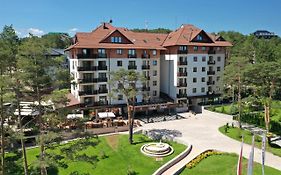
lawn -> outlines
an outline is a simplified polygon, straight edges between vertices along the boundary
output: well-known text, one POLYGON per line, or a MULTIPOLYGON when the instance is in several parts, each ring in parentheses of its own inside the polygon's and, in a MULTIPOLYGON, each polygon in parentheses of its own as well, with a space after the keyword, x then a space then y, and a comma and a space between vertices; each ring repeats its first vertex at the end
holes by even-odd
MULTIPOLYGON (((128 135, 115 135, 113 136, 107 136, 96 138, 92 138, 86 141, 85 139, 69 143, 64 145, 56 146, 52 149, 48 149, 47 153, 55 155, 53 157, 57 160, 55 166, 49 170, 49 174, 55 175, 57 174, 61 175, 78 174, 102 174, 115 175, 126 174, 129 169, 135 172, 139 175, 144 175, 151 174, 155 171, 162 165, 176 156, 186 149, 185 145, 180 144, 173 142, 169 143, 174 147, 174 153, 160 161, 156 161, 156 159, 143 155, 140 151, 140 147, 146 142, 152 141, 143 135, 134 135, 134 145, 130 145, 128 142, 128 135)), ((12 170, 7 174, 18 175, 22 174, 21 161, 20 156, 10 154, 8 158, 10 165, 14 166, 9 168, 12 170)), ((28 161, 31 166, 35 164, 36 160, 36 157, 39 153, 39 148, 27 150, 28 161)))
MULTIPOLYGON (((236 140, 241 141, 241 138, 239 136, 239 128, 234 128, 230 127, 227 132, 226 134, 225 131, 225 126, 223 126, 219 128, 219 131, 223 134, 231 138, 236 140)), ((273 147, 268 144, 266 146, 266 151, 270 152, 276 155, 281 157, 281 148, 276 147, 278 146, 273 147)), ((252 136, 251 132, 250 132, 246 130, 241 130, 241 134, 245 135, 244 136, 244 143, 251 144, 252 142, 252 136)), ((262 140, 261 137, 257 136, 254 137, 256 137, 255 142, 255 146, 259 148, 261 148, 262 143, 261 140, 262 140)))
MULTIPOLYGON (((198 165, 191 169, 185 168, 181 175, 236 175, 236 170, 238 158, 238 155, 234 154, 224 154, 220 155, 213 155, 202 160, 198 165)), ((273 168, 265 166, 265 174, 272 175, 280 175, 281 171, 279 171, 273 168)), ((256 175, 260 175, 262 174, 261 169, 261 164, 257 163, 254 164, 253 174, 256 175)), ((243 159, 243 174, 247 174, 247 159, 243 159)))

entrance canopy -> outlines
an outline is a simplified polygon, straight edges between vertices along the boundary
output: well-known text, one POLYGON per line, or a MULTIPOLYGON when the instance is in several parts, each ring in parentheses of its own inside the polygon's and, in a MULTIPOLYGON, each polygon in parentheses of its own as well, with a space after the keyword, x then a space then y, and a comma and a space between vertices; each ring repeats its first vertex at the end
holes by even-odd
POLYGON ((99 112, 98 115, 99 118, 112 118, 116 117, 114 113, 112 112, 99 112))

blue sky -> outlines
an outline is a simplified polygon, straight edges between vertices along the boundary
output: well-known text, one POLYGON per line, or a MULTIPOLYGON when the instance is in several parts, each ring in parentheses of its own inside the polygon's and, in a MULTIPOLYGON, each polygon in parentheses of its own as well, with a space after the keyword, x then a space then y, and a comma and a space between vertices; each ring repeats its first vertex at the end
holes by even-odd
POLYGON ((23 36, 30 32, 39 35, 50 32, 68 32, 72 35, 77 31, 90 31, 96 27, 103 21, 113 20, 113 25, 121 27, 134 28, 145 28, 147 22, 148 28, 156 28, 160 27, 174 29, 178 27, 182 24, 190 23, 203 29, 208 32, 216 32, 224 30, 232 30, 247 34, 251 33, 258 29, 266 29, 281 35, 281 1, 279 0, 191 0, 114 0, 21 0, 1 0, 0 5, 0 28, 2 29, 4 25, 13 25, 19 35, 23 36))

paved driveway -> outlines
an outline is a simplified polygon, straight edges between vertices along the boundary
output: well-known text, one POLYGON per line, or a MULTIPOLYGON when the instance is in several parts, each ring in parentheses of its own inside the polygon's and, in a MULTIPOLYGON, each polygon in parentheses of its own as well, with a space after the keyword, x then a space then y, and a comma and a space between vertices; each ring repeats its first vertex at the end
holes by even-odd
MULTIPOLYGON (((205 110, 204 109, 202 114, 198 114, 195 116, 189 117, 189 113, 182 113, 188 119, 177 120, 164 122, 154 123, 147 124, 142 127, 145 129, 174 129, 182 132, 182 137, 177 138, 186 143, 191 143, 193 146, 191 153, 182 161, 175 167, 164 173, 167 174, 171 174, 191 160, 199 154, 204 151, 210 149, 215 149, 220 151, 234 153, 239 154, 241 145, 241 143, 225 136, 218 131, 219 127, 226 124, 227 122, 232 123, 232 117, 228 115, 216 113, 205 110)), ((266 165, 273 167, 277 169, 281 170, 281 158, 272 154, 267 152, 266 155, 266 165)), ((251 145, 244 144, 243 153, 244 158, 248 158, 249 156, 251 145)), ((255 155, 254 160, 257 162, 261 162, 261 150, 256 148, 255 149, 255 155)))

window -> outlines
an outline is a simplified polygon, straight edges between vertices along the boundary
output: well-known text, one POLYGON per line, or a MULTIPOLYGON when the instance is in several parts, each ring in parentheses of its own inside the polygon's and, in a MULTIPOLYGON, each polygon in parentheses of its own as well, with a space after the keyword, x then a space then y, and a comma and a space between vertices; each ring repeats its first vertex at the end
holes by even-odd
POLYGON ((201 80, 201 82, 205 82, 205 77, 202 77, 201 80))
POLYGON ((153 91, 153 96, 157 96, 157 91, 153 91))
POLYGON ((200 35, 197 35, 196 40, 198 41, 202 41, 203 39, 204 38, 200 35))
POLYGON ((201 51, 206 51, 206 47, 204 46, 203 45, 201 49, 203 50, 201 51))
POLYGON ((179 50, 182 51, 186 51, 187 50, 187 46, 179 46, 179 50))
POLYGON ((157 55, 157 51, 156 50, 152 50, 152 53, 154 56, 157 55))
POLYGON ((197 89, 195 88, 193 88, 192 91, 194 93, 196 93, 197 89))
POLYGON ((204 55, 202 58, 202 62, 205 62, 206 61, 206 57, 204 55))
POLYGON ((202 72, 205 72, 206 70, 206 68, 204 67, 202 67, 202 72))
POLYGON ((153 86, 157 86, 157 81, 153 81, 153 86))
POLYGON ((197 67, 193 67, 193 72, 197 72, 197 67))
POLYGON ((98 53, 101 54, 105 54, 105 49, 98 49, 98 53))
POLYGON ((121 94, 118 95, 118 100, 123 100, 123 95, 121 94))
POLYGON ((198 51, 198 46, 194 46, 193 49, 194 51, 198 51))
POLYGON ((220 51, 221 49, 221 47, 217 47, 217 50, 220 51))
POLYGON ((82 51, 83 55, 87 55, 87 49, 82 49, 82 51))
POLYGON ((221 69, 220 67, 217 67, 217 68, 218 73, 221 69))
POLYGON ((157 76, 157 70, 154 70, 153 72, 153 76, 157 76))
POLYGON ((205 92, 205 88, 203 86, 201 89, 202 94, 203 93, 205 92))
POLYGON ((128 52, 129 55, 135 55, 136 54, 136 50, 134 49, 129 49, 128 52))
POLYGON ((221 57, 217 57, 217 61, 220 62, 221 61, 221 57))
POLYGON ((129 66, 135 66, 136 65, 136 61, 129 61, 129 66))
POLYGON ((193 78, 193 83, 196 83, 197 82, 197 78, 193 78))
POLYGON ((219 76, 215 79, 218 81, 220 81, 220 77, 219 76))
POLYGON ((157 64, 157 60, 153 60, 152 64, 153 62, 153 66, 156 66, 157 64))
POLYGON ((116 52, 118 55, 122 55, 122 49, 117 49, 116 52))
POLYGON ((122 66, 122 61, 118 60, 117 62, 117 66, 120 67, 122 66))
POLYGON ((111 42, 114 43, 121 43, 122 42, 122 38, 120 37, 111 37, 111 42))
POLYGON ((195 57, 197 56, 193 57, 193 61, 196 62, 198 61, 197 57, 195 57))

